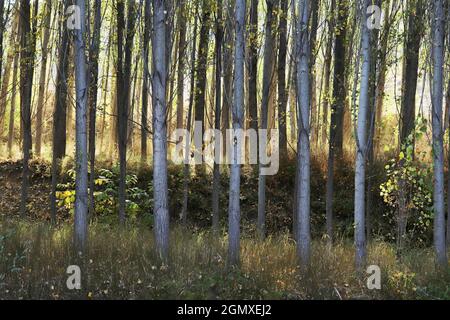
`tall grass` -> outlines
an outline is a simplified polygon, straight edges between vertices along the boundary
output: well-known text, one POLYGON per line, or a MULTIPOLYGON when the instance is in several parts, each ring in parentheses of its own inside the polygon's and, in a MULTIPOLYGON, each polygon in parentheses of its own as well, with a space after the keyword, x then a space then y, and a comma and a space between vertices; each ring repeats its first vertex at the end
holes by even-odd
POLYGON ((396 257, 395 250, 391 245, 382 242, 370 244, 368 263, 379 265, 382 271, 382 290, 368 290, 366 284, 367 275, 355 273, 353 245, 349 242, 341 241, 330 249, 320 241, 314 242, 311 270, 306 274, 301 274, 297 267, 294 241, 287 235, 272 236, 263 242, 250 238, 243 238, 241 244, 241 265, 239 269, 227 268, 227 239, 225 234, 217 237, 207 232, 191 232, 176 226, 171 233, 171 244, 170 261, 168 265, 160 265, 155 255, 153 233, 148 228, 114 228, 104 224, 95 224, 90 227, 88 251, 82 262, 72 250, 72 229, 67 225, 56 228, 43 224, 20 222, 2 222, 0 226, 0 299, 225 299, 446 299, 450 298, 450 274, 438 274, 435 269, 432 252, 427 249, 407 251, 400 262, 396 257), (81 263, 83 290, 67 290, 66 281, 69 276, 66 272, 67 266, 81 263))

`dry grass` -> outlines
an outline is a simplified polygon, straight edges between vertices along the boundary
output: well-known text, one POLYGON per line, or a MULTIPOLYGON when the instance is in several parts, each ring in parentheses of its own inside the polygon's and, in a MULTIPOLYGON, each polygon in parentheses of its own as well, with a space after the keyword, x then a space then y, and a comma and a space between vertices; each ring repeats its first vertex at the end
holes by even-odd
POLYGON ((54 229, 45 224, 2 222, 0 226, 0 299, 7 299, 187 299, 413 299, 450 299, 450 274, 443 275, 436 273, 431 249, 409 250, 399 262, 396 257, 394 247, 385 243, 375 243, 370 246, 368 263, 379 265, 382 271, 382 290, 370 290, 366 288, 366 274, 356 275, 353 264, 353 248, 351 243, 341 242, 329 250, 322 242, 313 242, 312 268, 308 274, 301 274, 297 267, 294 241, 286 235, 271 237, 263 242, 248 238, 241 239, 241 256, 242 264, 239 270, 227 268, 226 260, 227 236, 215 237, 209 233, 191 233, 178 227, 172 229, 170 262, 168 266, 158 264, 154 251, 154 242, 151 230, 137 227, 120 229, 101 224, 91 226, 89 236, 89 249, 82 268, 84 291, 71 291, 66 288, 67 267, 79 261, 73 253, 71 245, 71 227, 65 226, 54 229))

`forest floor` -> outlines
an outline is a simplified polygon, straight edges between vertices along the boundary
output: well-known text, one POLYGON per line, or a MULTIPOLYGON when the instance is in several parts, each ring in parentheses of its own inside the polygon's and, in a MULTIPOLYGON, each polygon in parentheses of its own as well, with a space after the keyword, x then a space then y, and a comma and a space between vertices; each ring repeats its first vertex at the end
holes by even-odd
MULTIPOLYGON (((295 244, 287 227, 290 223, 289 206, 287 192, 292 186, 292 175, 287 169, 285 184, 269 180, 268 189, 273 200, 268 203, 269 231, 274 230, 265 241, 256 240, 251 214, 254 192, 252 178, 243 178, 243 218, 240 268, 228 268, 227 263, 227 239, 225 228, 217 235, 212 234, 204 221, 209 203, 208 185, 192 179, 192 184, 207 186, 190 192, 191 203, 200 209, 190 209, 192 220, 189 228, 178 226, 175 219, 171 226, 170 257, 168 265, 159 265, 155 253, 153 231, 146 220, 130 223, 120 228, 110 219, 94 219, 89 229, 89 246, 85 258, 81 261, 75 256, 72 245, 71 211, 60 206, 58 214, 58 227, 48 225, 49 213, 49 167, 46 163, 32 162, 31 169, 32 175, 27 220, 18 218, 20 194, 21 162, 2 162, 0 169, 0 299, 292 299, 450 299, 450 273, 436 272, 432 248, 407 248, 399 258, 392 243, 376 238, 368 247, 368 265, 378 265, 381 270, 381 290, 369 290, 367 286, 368 273, 356 273, 354 266, 354 248, 350 237, 342 232, 331 250, 317 234, 313 243, 312 266, 307 274, 301 273, 297 266, 295 244), (69 276, 66 272, 68 266, 81 263, 83 290, 69 290, 65 284, 69 276)), ((170 173, 171 193, 178 194, 179 177, 177 173, 170 173)), ((319 211, 323 200, 316 198, 312 209, 319 211)), ((323 185, 321 174, 315 174, 315 185, 323 185)), ((352 205, 342 201, 337 207, 345 208, 352 205)), ((179 199, 174 198, 172 208, 179 206, 179 199)), ((336 192, 346 193, 348 187, 336 192)), ((151 176, 148 172, 142 175, 151 176)))
POLYGON ((72 227, 67 224, 57 228, 51 228, 48 224, 20 222, 0 222, 0 299, 450 299, 450 274, 436 273, 432 249, 408 250, 400 261, 396 256, 395 248, 387 243, 375 242, 368 247, 368 264, 380 266, 381 272, 381 290, 369 290, 367 286, 367 274, 354 272, 354 249, 351 242, 338 242, 330 249, 321 241, 313 241, 312 267, 308 273, 301 273, 296 262, 295 244, 288 235, 269 237, 264 242, 246 237, 241 240, 241 267, 232 269, 227 266, 227 236, 214 236, 208 232, 189 232, 177 226, 172 230, 170 240, 170 257, 168 265, 159 265, 155 253, 153 234, 148 228, 121 228, 98 224, 91 225, 89 233, 89 247, 83 263, 79 263, 72 250, 72 227), (66 283, 70 275, 65 272, 69 265, 81 265, 82 290, 68 290, 66 283))

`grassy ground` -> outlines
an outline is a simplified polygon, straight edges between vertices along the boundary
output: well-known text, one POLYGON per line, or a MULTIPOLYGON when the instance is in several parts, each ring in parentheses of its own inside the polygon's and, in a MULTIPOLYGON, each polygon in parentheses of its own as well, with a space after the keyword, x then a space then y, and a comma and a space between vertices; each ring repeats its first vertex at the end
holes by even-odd
POLYGON ((227 236, 214 236, 207 232, 190 233, 174 225, 171 234, 170 263, 166 266, 159 265, 155 256, 153 235, 149 228, 135 227, 113 228, 104 224, 94 224, 89 229, 89 248, 82 274, 84 289, 80 291, 71 291, 66 288, 66 267, 77 263, 71 245, 71 227, 68 223, 55 229, 43 223, 13 222, 0 222, 0 299, 167 299, 394 299, 450 299, 450 273, 440 274, 436 272, 433 260, 433 252, 429 249, 411 250, 404 253, 401 261, 397 260, 394 248, 385 242, 373 243, 369 248, 368 263, 379 265, 382 272, 381 280, 382 290, 368 290, 366 286, 367 277, 365 273, 358 276, 353 266, 354 251, 351 243, 342 241, 329 250, 323 243, 316 241, 313 245, 312 267, 308 274, 301 274, 296 266, 295 244, 288 235, 269 237, 264 243, 247 237, 241 240, 241 256, 242 264, 239 270, 227 268, 226 262, 227 236))

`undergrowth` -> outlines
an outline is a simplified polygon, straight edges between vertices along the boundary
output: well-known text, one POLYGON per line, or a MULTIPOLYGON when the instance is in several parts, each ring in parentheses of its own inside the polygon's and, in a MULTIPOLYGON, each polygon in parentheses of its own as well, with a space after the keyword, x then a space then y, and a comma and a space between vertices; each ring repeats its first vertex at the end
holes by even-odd
POLYGON ((83 290, 67 290, 67 266, 81 263, 72 250, 72 229, 67 224, 55 229, 44 223, 12 222, 0 223, 0 299, 226 299, 450 299, 450 274, 436 273, 432 249, 411 249, 403 253, 401 261, 397 258, 394 246, 383 242, 373 242, 368 249, 368 264, 375 264, 381 267, 381 290, 368 290, 366 284, 368 274, 354 272, 354 249, 351 243, 343 240, 329 248, 320 241, 313 241, 312 264, 308 273, 301 273, 297 267, 294 241, 286 234, 268 237, 264 242, 245 235, 241 242, 241 268, 228 268, 227 263, 227 239, 225 233, 216 236, 206 231, 192 232, 177 226, 172 227, 170 242, 170 259, 168 265, 160 265, 155 255, 153 233, 148 227, 112 227, 106 224, 92 224, 89 230, 89 245, 87 254, 81 262, 83 290))

